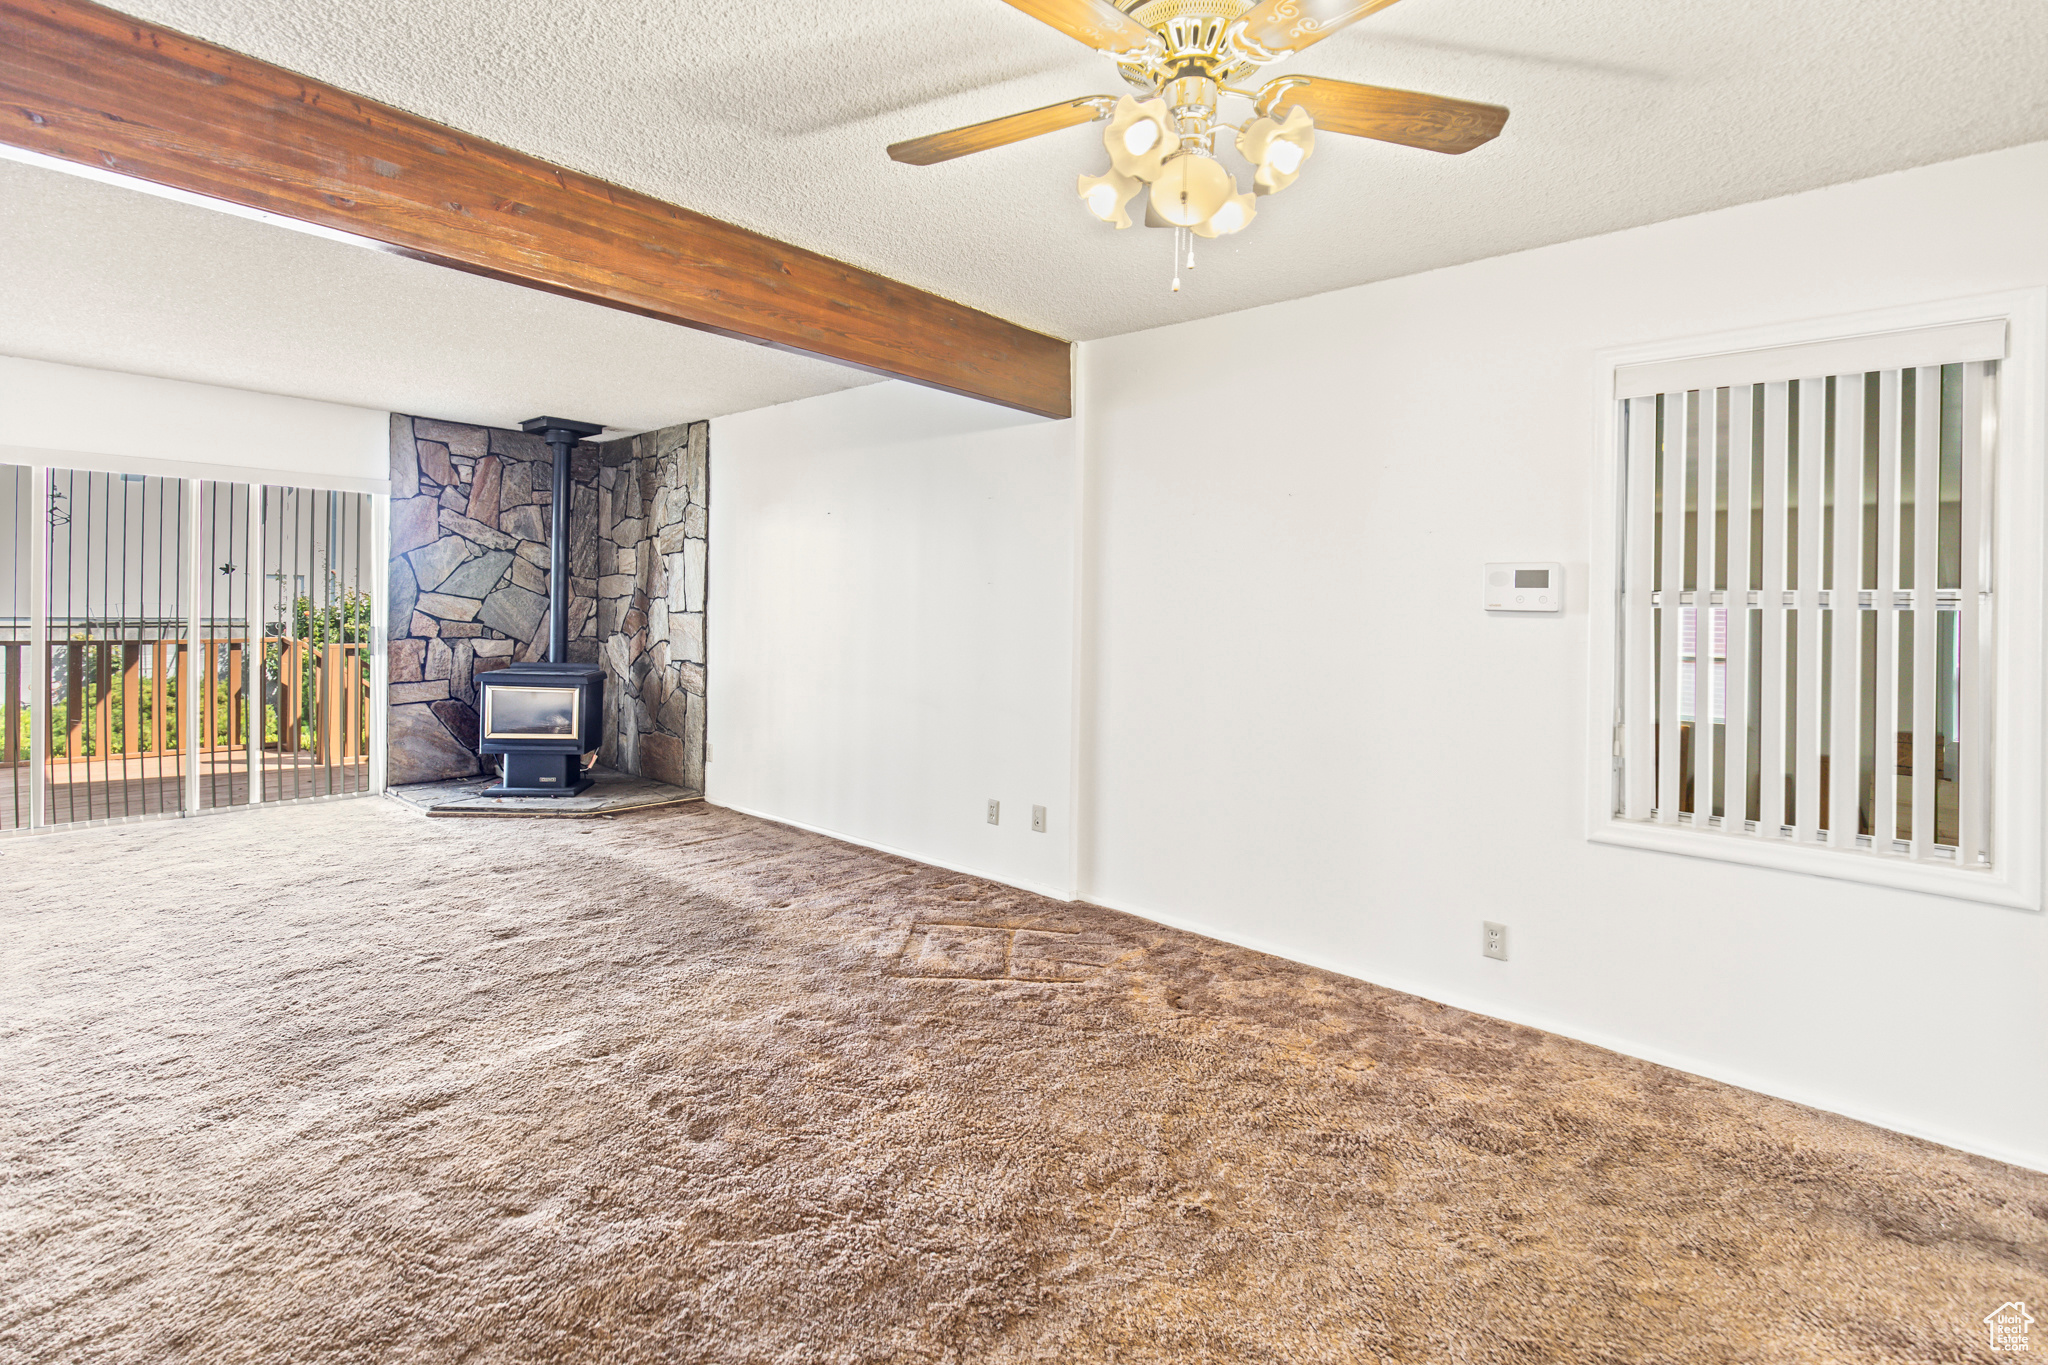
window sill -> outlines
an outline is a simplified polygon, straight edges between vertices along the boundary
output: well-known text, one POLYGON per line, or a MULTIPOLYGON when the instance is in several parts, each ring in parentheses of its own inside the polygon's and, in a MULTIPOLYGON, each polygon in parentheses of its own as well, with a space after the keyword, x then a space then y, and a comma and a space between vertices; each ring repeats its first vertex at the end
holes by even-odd
POLYGON ((1587 836, 1591 842, 1722 861, 2033 911, 2041 909, 2039 888, 2030 877, 2024 883, 2008 868, 1972 869, 1907 861, 1901 857, 1873 852, 1865 841, 1854 851, 1830 849, 1828 845, 1767 840, 1752 832, 1740 834, 1695 830, 1690 824, 1672 825, 1614 819, 1596 823, 1587 836))

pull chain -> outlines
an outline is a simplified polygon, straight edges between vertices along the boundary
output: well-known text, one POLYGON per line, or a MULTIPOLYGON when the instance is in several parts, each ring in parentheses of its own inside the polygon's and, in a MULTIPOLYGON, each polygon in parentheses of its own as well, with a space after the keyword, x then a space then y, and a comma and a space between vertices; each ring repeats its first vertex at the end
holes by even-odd
POLYGON ((1191 228, 1176 226, 1174 230, 1173 249, 1174 266, 1171 287, 1173 292, 1180 292, 1182 287, 1180 272, 1183 267, 1183 254, 1185 268, 1191 270, 1195 267, 1194 236, 1191 228))

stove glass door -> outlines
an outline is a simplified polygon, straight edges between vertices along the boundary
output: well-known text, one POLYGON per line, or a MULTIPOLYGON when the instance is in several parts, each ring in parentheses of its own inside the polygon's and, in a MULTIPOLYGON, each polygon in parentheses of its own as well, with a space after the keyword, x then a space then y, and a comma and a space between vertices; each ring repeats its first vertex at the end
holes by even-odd
POLYGON ((574 739, 578 733, 580 689, 486 685, 484 689, 484 731, 487 739, 574 739))

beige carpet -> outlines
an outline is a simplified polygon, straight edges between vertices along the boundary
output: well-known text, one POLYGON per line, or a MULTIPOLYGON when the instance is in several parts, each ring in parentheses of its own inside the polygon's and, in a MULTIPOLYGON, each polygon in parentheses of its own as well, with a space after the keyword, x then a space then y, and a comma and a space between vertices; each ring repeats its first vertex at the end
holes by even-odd
POLYGON ((1057 903, 699 805, 589 822, 437 821, 371 801, 7 842, 0 940, 0 1361, 1336 1362, 1991 1361, 1978 1320, 2008 1300, 2027 1300, 2048 1326, 2048 1179, 1116 914, 1057 903))

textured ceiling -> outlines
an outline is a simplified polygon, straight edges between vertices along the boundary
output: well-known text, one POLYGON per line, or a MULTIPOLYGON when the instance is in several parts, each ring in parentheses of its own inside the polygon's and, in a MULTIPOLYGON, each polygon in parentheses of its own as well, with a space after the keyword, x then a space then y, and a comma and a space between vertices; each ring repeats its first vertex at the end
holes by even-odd
POLYGON ((1202 246, 1186 292, 1167 293, 1171 234, 1135 228, 1118 234, 1086 217, 1074 199, 1075 174, 1102 168, 1099 128, 1083 127, 936 167, 896 166, 883 153, 890 141, 1121 86, 1108 61, 997 0, 911 0, 835 5, 805 0, 320 0, 116 0, 126 10, 573 167, 850 261, 1063 337, 1094 338, 1395 276, 2048 137, 2048 5, 2035 0, 1728 0, 1661 5, 1638 0, 1406 0, 1276 68, 1505 103, 1514 113, 1500 140, 1461 158, 1326 135, 1302 178, 1236 239, 1202 246))
POLYGON ((0 353, 504 426, 544 413, 640 430, 759 407, 876 381, 868 374, 331 240, 33 166, 0 160, 0 353))

